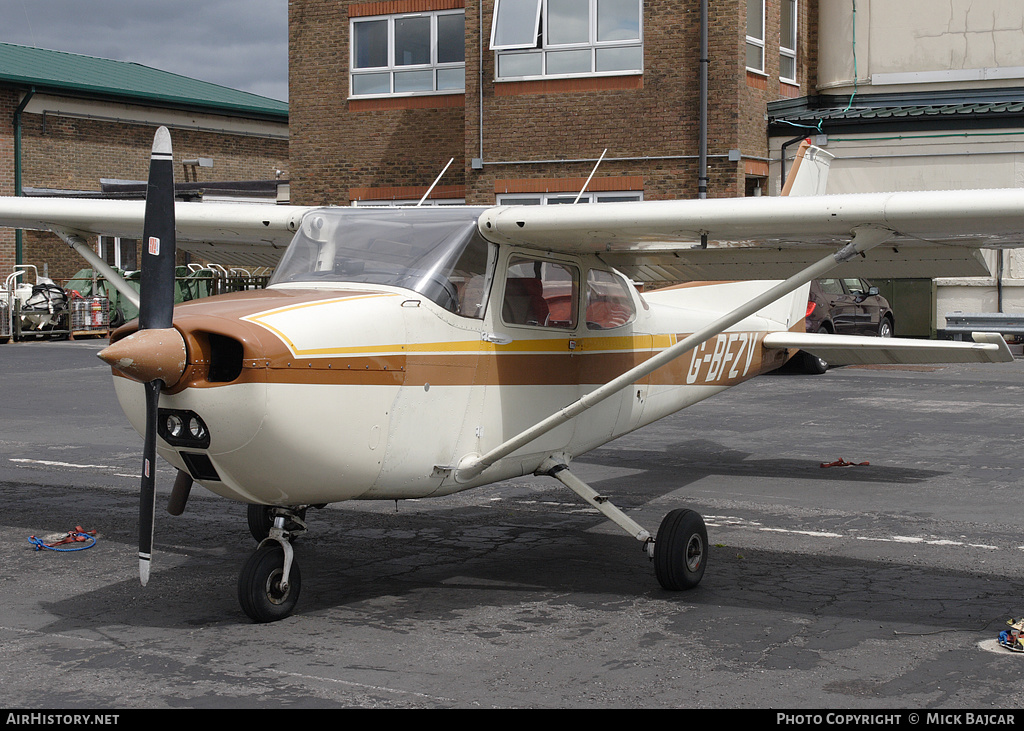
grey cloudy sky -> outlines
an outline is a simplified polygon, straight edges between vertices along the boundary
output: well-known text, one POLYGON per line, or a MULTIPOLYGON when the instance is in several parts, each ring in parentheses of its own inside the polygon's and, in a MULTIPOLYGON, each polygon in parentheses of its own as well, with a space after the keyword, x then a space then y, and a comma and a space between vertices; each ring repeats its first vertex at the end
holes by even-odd
POLYGON ((276 99, 287 100, 287 0, 78 0, 0 0, 0 41, 136 63, 276 99))

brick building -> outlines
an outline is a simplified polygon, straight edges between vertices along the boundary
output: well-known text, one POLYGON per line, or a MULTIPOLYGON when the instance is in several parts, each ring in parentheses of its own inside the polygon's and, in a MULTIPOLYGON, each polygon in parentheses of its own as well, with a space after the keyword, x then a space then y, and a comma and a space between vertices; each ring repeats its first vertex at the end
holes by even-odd
MULTIPOLYGON (((79 197, 143 197, 145 188, 131 183, 146 180, 150 148, 156 127, 163 124, 171 130, 175 154, 177 183, 195 197, 276 196, 276 181, 288 178, 288 104, 134 64, 0 43, 0 195, 44 195, 71 195, 79 197)), ((7 276, 16 264, 32 264, 55 280, 70 277, 83 266, 82 259, 54 235, 0 230, 0 275, 7 276)), ((129 269, 134 268, 135 242, 105 240, 96 244, 110 263, 129 269)))
MULTIPOLYGON (((314 0, 295 0, 290 4, 291 200, 301 204, 382 204, 420 199, 447 163, 455 160, 431 194, 432 201, 553 203, 575 198, 603 153, 604 157, 587 189, 586 200, 691 198, 699 196, 698 162, 701 158, 701 3, 697 0, 314 0)), ((769 172, 765 112, 768 101, 808 95, 814 87, 816 12, 815 0, 709 0, 707 16, 707 197, 753 194, 765 188, 769 172)))

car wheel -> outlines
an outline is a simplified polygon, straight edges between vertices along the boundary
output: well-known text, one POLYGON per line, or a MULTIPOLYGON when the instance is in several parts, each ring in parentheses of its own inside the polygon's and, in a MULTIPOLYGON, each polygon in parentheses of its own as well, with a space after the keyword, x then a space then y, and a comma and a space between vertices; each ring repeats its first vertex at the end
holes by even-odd
MULTIPOLYGON (((822 358, 813 355, 805 351, 801 351, 802 367, 803 372, 810 374, 823 374, 828 370, 829 366, 828 362, 822 358)), ((829 329, 823 325, 817 329, 817 334, 830 334, 829 329)))
POLYGON ((893 337, 894 329, 892 320, 887 316, 882 318, 879 328, 878 336, 884 338, 893 337))

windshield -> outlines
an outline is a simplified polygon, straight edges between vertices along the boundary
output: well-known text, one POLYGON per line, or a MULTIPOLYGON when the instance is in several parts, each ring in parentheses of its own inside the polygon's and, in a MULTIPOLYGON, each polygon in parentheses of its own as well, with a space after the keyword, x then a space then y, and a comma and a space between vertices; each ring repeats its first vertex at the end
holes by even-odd
POLYGON ((270 285, 302 283, 351 282, 398 286, 415 291, 448 310, 469 317, 482 318, 492 270, 493 248, 477 232, 477 219, 482 209, 437 208, 347 208, 323 209, 307 214, 271 280, 270 285))

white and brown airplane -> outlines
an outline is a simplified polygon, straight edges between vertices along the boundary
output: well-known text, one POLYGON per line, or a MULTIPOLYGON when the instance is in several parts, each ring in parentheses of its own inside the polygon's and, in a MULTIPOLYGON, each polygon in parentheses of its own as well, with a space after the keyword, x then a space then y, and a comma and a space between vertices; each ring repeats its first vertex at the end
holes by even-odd
MULTIPOLYGON (((259 544, 239 575, 239 603, 255 622, 287 617, 296 605, 302 580, 290 541, 304 531, 307 507, 348 500, 438 497, 525 474, 545 474, 559 480, 642 543, 661 585, 673 591, 698 585, 708 559, 708 536, 701 516, 685 507, 670 512, 653 535, 573 474, 571 460, 612 440, 781 365, 800 348, 837 363, 1003 361, 1012 358, 1001 336, 978 333, 972 343, 830 336, 803 332, 809 282, 840 265, 870 276, 909 265, 926 276, 939 270, 979 274, 979 247, 1017 246, 1024 235, 1024 190, 692 200, 549 207, 327 208, 174 202, 170 136, 163 128, 156 134, 147 202, 0 198, 0 226, 54 231, 102 270, 85 239, 98 234, 143 238, 140 318, 116 331, 100 356, 112 366, 117 396, 133 427, 145 437, 140 518, 140 574, 146 583, 152 554, 155 453, 179 470, 168 510, 179 515, 194 481, 220 496, 249 503, 249 527, 259 544), (172 305, 175 244, 211 260, 227 255, 277 264, 268 289, 172 305), (714 280, 641 293, 632 281, 714 280)), ((825 157, 803 149, 794 184, 816 193, 825 157)))

